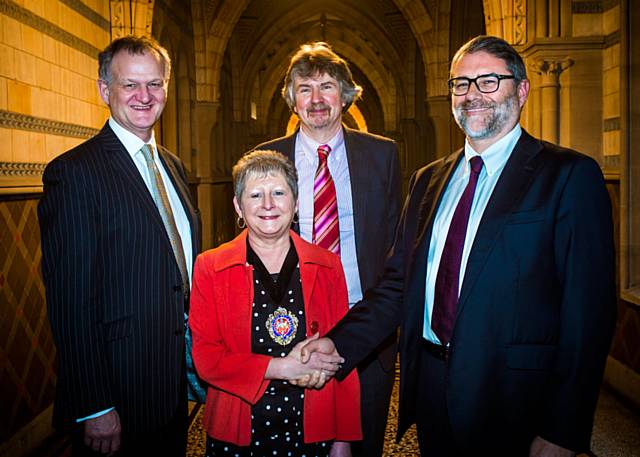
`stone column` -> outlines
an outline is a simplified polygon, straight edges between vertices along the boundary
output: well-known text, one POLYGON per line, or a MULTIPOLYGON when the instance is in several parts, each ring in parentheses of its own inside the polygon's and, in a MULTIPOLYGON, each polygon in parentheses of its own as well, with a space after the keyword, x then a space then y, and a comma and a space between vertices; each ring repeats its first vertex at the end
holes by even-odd
POLYGON ((196 152, 196 156, 198 184, 197 198, 202 222, 202 243, 203 249, 212 247, 214 243, 213 228, 213 221, 214 215, 213 210, 214 200, 213 196, 212 155, 211 134, 213 126, 216 124, 218 112, 219 103, 209 102, 196 102, 195 117, 196 142, 195 146, 196 152))
POLYGON ((432 160, 446 155, 452 152, 452 128, 455 124, 451 112, 451 102, 448 96, 444 95, 427 97, 427 106, 428 114, 433 124, 433 134, 435 135, 434 148, 434 156, 432 160))
POLYGON ((573 61, 567 58, 539 57, 534 60, 531 66, 533 71, 541 76, 541 83, 539 86, 541 93, 541 122, 542 130, 541 135, 544 140, 557 144, 559 141, 559 99, 560 87, 559 78, 561 73, 572 65, 573 61))

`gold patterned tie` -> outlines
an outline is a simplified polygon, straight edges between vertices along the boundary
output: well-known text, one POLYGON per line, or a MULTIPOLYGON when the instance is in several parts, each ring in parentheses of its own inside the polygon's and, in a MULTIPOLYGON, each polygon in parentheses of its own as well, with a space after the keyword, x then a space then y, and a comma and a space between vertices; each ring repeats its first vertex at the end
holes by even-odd
POLYGON ((154 150, 151 145, 145 144, 141 149, 149 170, 151 179, 151 189, 152 195, 163 222, 172 246, 173 250, 183 281, 183 290, 186 294, 190 290, 188 272, 182 242, 181 238, 176 225, 171 206, 169 202, 168 195, 158 168, 153 158, 154 150))

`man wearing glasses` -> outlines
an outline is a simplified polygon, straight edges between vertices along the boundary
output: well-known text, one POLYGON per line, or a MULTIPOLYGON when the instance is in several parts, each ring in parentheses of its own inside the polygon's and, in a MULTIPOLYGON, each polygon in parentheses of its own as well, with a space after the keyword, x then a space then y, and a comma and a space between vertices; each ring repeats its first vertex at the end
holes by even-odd
POLYGON ((408 195, 384 276, 326 337, 309 344, 303 352, 337 350, 345 360, 338 378, 344 377, 393 326, 400 324, 401 383, 398 439, 416 422, 421 454, 429 457, 471 455, 514 456, 570 456, 588 450, 598 393, 615 322, 614 248, 610 202, 599 165, 585 155, 533 138, 519 126, 520 112, 528 97, 530 87, 522 57, 505 41, 496 37, 478 36, 467 43, 453 56, 449 84, 454 118, 467 137, 464 148, 417 171, 410 180, 408 195))

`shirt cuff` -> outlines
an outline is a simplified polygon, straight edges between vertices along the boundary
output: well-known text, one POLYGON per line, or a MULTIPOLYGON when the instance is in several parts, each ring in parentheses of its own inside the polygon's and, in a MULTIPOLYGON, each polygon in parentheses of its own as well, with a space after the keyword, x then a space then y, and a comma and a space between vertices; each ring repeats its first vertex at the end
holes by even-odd
POLYGON ((83 422, 87 420, 96 418, 105 414, 115 409, 116 408, 112 407, 96 413, 85 417, 76 419, 76 423, 78 423, 83 422))

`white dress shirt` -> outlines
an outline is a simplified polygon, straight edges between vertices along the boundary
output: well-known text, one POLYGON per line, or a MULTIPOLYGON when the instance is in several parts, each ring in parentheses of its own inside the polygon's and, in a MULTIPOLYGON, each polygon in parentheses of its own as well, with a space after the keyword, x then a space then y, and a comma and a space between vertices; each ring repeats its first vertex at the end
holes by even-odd
POLYGON ((435 285, 440 261, 451 221, 458 202, 469 180, 471 158, 480 155, 483 160, 484 165, 478 180, 471 208, 460 267, 459 288, 460 293, 465 273, 467 261, 482 217, 495 186, 522 132, 521 128, 518 124, 508 134, 479 154, 465 140, 464 157, 456 168, 446 188, 436 214, 428 250, 425 297, 425 307, 423 333, 423 337, 432 343, 441 344, 431 327, 431 317, 433 310, 435 285))

